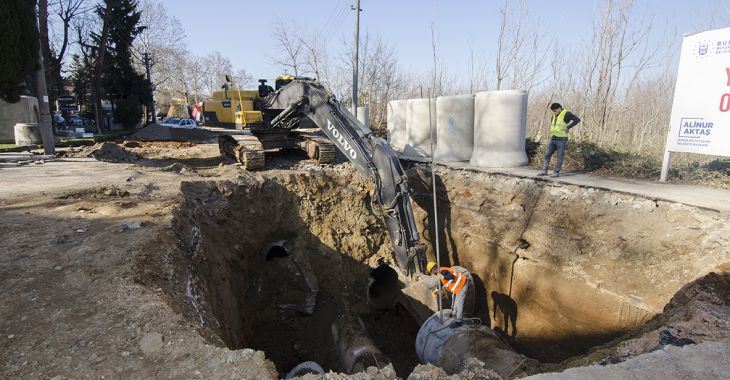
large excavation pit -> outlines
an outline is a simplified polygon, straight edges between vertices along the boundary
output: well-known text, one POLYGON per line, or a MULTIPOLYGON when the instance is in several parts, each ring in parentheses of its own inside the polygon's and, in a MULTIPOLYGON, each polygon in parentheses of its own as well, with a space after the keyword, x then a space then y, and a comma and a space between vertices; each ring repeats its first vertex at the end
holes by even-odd
MULTIPOLYGON (((396 302, 402 282, 384 263, 394 264, 384 223, 370 211, 371 184, 351 171, 337 167, 313 171, 272 171, 261 174, 246 174, 233 181, 184 182, 181 189, 182 198, 161 251, 147 257, 145 272, 151 280, 168 292, 177 308, 211 341, 232 349, 250 348, 265 351, 282 376, 303 361, 314 361, 326 370, 345 372, 331 326, 342 314, 359 318, 373 344, 392 362, 399 376, 406 377, 418 362, 414 345, 419 327, 417 319, 396 302)), ((728 262, 730 226, 722 215, 705 210, 596 189, 572 187, 512 177, 443 169, 438 172, 438 197, 443 264, 467 267, 475 278, 475 315, 501 334, 519 352, 543 362, 556 362, 578 355, 648 321, 662 310, 677 289, 728 262)), ((414 192, 414 207, 423 241, 430 244, 433 215, 429 174, 418 168, 409 170, 409 182, 414 192)))
POLYGON ((273 361, 282 375, 304 361, 314 361, 327 370, 345 372, 332 333, 332 324, 343 314, 358 317, 379 350, 391 360, 400 375, 406 376, 417 363, 414 343, 419 326, 404 309, 393 302, 387 307, 369 307, 368 296, 371 267, 389 256, 389 244, 379 220, 368 212, 368 190, 364 182, 346 183, 345 178, 299 174, 288 174, 274 177, 243 177, 237 182, 190 182, 182 185, 183 202, 174 215, 171 240, 177 241, 162 256, 167 280, 164 284, 185 316, 195 322, 205 337, 231 349, 251 348, 265 351, 267 358, 273 361))

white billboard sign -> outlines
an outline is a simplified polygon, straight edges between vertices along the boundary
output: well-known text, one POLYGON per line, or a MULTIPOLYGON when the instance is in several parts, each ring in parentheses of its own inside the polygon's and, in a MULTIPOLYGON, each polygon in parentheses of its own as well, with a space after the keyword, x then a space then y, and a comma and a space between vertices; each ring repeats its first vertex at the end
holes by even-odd
POLYGON ((685 152, 715 155, 730 156, 730 28, 723 28, 685 36, 683 40, 670 122, 670 128, 665 150, 673 152, 685 152))

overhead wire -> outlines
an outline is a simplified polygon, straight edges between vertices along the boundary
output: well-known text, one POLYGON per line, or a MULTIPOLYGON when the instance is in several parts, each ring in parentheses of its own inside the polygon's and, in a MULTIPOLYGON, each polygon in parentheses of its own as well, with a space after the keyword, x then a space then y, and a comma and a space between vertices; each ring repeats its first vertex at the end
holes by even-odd
POLYGON ((339 9, 340 3, 341 5, 342 0, 338 0, 337 4, 336 4, 325 23, 320 29, 318 36, 322 36, 324 31, 329 25, 331 21, 333 16, 339 9))
POLYGON ((332 22, 326 31, 325 36, 327 44, 330 42, 335 33, 341 26, 348 8, 343 6, 339 10, 332 22))

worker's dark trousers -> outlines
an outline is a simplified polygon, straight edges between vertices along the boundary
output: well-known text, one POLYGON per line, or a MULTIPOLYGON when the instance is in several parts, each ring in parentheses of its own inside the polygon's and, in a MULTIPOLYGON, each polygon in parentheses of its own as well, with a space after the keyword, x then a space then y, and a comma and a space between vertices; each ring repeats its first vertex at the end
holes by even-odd
POLYGON ((547 171, 549 166, 550 160, 553 154, 557 151, 557 160, 554 172, 559 173, 561 170, 564 159, 566 147, 567 147, 568 139, 566 138, 559 138, 551 137, 547 145, 547 149, 545 154, 544 159, 543 171, 547 171))
POLYGON ((469 281, 467 277, 464 286, 458 294, 452 294, 452 311, 454 318, 458 321, 462 321, 463 318, 464 308, 466 297, 469 287, 469 281))

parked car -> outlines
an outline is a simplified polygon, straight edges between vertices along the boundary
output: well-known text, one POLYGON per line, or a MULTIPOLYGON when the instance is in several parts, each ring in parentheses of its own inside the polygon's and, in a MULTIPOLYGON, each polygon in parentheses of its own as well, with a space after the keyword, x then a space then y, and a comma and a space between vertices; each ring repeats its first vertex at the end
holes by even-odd
POLYGON ((74 128, 84 128, 88 124, 88 120, 83 117, 79 115, 73 115, 68 119, 67 124, 68 125, 73 127, 74 128))
POLYGON ((162 126, 166 126, 174 128, 193 129, 197 127, 197 125, 193 119, 187 118, 182 119, 176 118, 170 118, 168 121, 163 121, 162 126))

